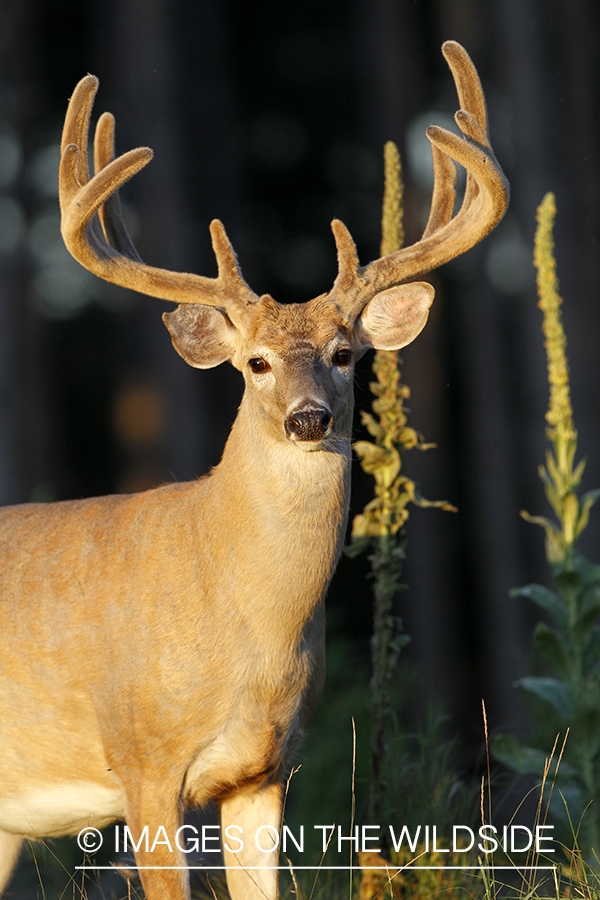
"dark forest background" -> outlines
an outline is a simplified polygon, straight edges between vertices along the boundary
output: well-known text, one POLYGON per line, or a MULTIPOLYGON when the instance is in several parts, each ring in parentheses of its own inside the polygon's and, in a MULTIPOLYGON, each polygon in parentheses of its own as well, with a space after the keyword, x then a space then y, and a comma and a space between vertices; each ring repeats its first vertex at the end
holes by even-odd
MULTIPOLYGON (((481 698, 485 698, 490 730, 524 730, 528 715, 511 683, 527 670, 534 611, 507 593, 514 585, 547 580, 542 531, 520 520, 519 511, 548 512, 537 470, 545 454, 546 374, 531 256, 536 207, 547 189, 558 195, 557 250, 580 451, 588 460, 584 488, 600 485, 600 271, 598 247, 600 236, 600 7, 595 0, 309 0, 299 3, 225 0, 3 0, 0 8, 0 501, 5 504, 135 490, 201 475, 218 462, 241 395, 241 378, 230 366, 201 372, 188 368, 174 351, 160 316, 167 304, 103 284, 71 261, 60 240, 56 179, 62 120, 73 86, 88 70, 101 78, 96 113, 109 109, 116 114, 118 151, 145 144, 155 149, 155 159, 123 192, 131 228, 143 260, 158 266, 215 275, 208 225, 213 216, 223 219, 250 286, 283 302, 305 300, 331 287, 336 271, 330 220, 337 215, 351 228, 363 263, 378 256, 383 142, 398 142, 405 166, 407 241, 417 240, 427 216, 431 188, 425 127, 447 122, 457 107, 454 85, 439 48, 447 37, 463 42, 478 67, 488 101, 493 146, 513 188, 510 210, 501 225, 483 244, 431 276, 437 295, 429 325, 404 354, 404 377, 411 389, 411 423, 439 448, 406 456, 406 469, 429 499, 447 499, 458 507, 458 514, 418 509, 410 514, 406 591, 400 612, 412 641, 405 652, 403 717, 412 722, 433 702, 448 714, 467 766, 477 760, 482 745, 481 698)), ((331 670, 325 710, 303 756, 328 744, 345 699, 368 685, 371 602, 364 561, 343 559, 330 592, 328 611, 331 670)), ((371 485, 356 462, 352 510, 358 513, 370 495, 371 485)), ((583 550, 599 563, 600 514, 594 511, 583 550)), ((358 403, 368 404, 369 358, 356 376, 358 403)), ((351 754, 350 710, 338 733, 351 754)))

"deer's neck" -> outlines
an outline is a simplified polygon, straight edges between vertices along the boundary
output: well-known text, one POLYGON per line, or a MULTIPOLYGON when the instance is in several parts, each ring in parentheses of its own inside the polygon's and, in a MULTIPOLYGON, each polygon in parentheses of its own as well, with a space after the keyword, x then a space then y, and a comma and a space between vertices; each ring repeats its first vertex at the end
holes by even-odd
POLYGON ((350 431, 337 435, 335 447, 306 453, 290 442, 271 436, 259 421, 259 414, 245 398, 227 443, 222 460, 210 479, 212 530, 215 546, 226 550, 228 570, 232 572, 232 582, 243 574, 243 604, 257 605, 267 616, 292 614, 297 619, 310 619, 321 602, 340 554, 347 520, 350 482, 350 431))

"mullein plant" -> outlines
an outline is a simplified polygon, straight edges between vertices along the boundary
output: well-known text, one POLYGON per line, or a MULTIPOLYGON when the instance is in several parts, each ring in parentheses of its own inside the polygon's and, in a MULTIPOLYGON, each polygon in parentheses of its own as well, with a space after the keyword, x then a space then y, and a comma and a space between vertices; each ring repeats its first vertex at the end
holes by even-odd
POLYGON ((588 859, 600 851, 600 628, 600 567, 586 560, 578 550, 578 539, 588 523, 590 508, 600 495, 600 489, 578 495, 586 460, 575 463, 577 436, 572 414, 565 334, 562 326, 552 231, 556 212, 555 195, 548 193, 538 209, 534 259, 547 357, 550 394, 546 433, 551 445, 539 474, 556 521, 522 512, 524 519, 544 527, 546 554, 556 590, 534 584, 512 590, 511 596, 530 599, 546 613, 547 621, 539 621, 534 632, 534 644, 545 665, 545 675, 521 678, 516 684, 535 698, 532 705, 536 738, 529 747, 521 744, 511 735, 499 736, 492 745, 495 757, 514 771, 542 778, 545 763, 558 733, 561 744, 567 738, 559 767, 554 761, 551 810, 570 827, 565 841, 575 845, 588 859))
MULTIPOLYGON (((371 412, 361 411, 361 420, 374 441, 359 441, 353 444, 363 469, 375 478, 374 497, 353 521, 351 544, 346 551, 352 556, 368 549, 374 580, 374 621, 371 642, 373 672, 371 683, 372 707, 371 764, 368 822, 384 825, 384 801, 386 786, 386 731, 390 710, 390 683, 401 649, 411 639, 403 631, 401 619, 394 614, 394 604, 402 588, 399 581, 405 557, 405 525, 409 516, 408 503, 454 510, 447 502, 429 502, 420 496, 416 484, 401 471, 403 451, 413 448, 424 450, 435 445, 424 443, 422 436, 407 424, 407 410, 403 403, 410 397, 410 389, 400 381, 400 359, 398 351, 376 351, 373 368, 377 380, 369 385, 375 397, 371 412)), ((385 185, 383 206, 381 255, 387 255, 401 248, 403 241, 402 206, 403 187, 400 159, 396 145, 390 141, 384 147, 385 185)))

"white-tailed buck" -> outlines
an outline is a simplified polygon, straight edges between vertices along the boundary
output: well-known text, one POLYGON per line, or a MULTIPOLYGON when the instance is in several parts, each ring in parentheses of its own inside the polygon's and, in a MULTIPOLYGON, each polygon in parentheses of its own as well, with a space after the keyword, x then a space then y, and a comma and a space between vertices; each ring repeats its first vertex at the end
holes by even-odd
POLYGON ((87 75, 75 89, 65 121, 60 168, 61 233, 73 257, 101 278, 180 305, 163 316, 177 352, 192 366, 206 369, 228 360, 244 374, 245 393, 219 466, 206 478, 135 494, 5 508, 0 517, 0 893, 9 878, 23 840, 77 833, 81 828, 125 820, 136 842, 146 826, 153 837, 162 825, 174 851, 163 840, 151 850, 142 841, 135 857, 148 900, 185 900, 190 888, 184 859, 174 839, 185 809, 214 801, 220 810, 228 884, 233 900, 274 900, 277 892, 277 853, 257 850, 253 833, 261 826, 281 827, 282 779, 320 695, 324 670, 324 597, 341 550, 348 510, 353 364, 368 348, 401 349, 423 329, 434 292, 428 283, 405 283, 468 250, 490 232, 505 213, 509 188, 489 144, 484 97, 475 68, 461 45, 449 41, 442 49, 455 78, 461 109, 456 115, 461 137, 433 125, 427 133, 433 147, 435 182, 430 218, 421 241, 362 267, 350 235, 340 220, 332 222, 340 269, 331 291, 303 304, 280 305, 268 295, 258 297, 246 284, 220 221, 210 227, 219 273, 215 279, 145 266, 133 246, 121 217, 117 189, 150 160, 152 151, 141 147, 114 159, 112 116, 103 114, 95 133, 95 175, 90 178, 87 153, 88 125, 98 80, 87 75), (454 216, 455 160, 468 170, 464 201, 454 216))

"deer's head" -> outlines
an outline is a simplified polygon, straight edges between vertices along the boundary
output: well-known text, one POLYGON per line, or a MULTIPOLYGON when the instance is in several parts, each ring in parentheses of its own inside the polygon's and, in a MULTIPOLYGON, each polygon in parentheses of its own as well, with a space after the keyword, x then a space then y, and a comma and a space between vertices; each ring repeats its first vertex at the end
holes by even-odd
MULTIPOLYGON (((198 304, 182 304, 174 311, 163 316, 177 352, 193 367, 208 368, 228 360, 243 373, 246 384, 246 402, 254 402, 261 423, 276 437, 296 443, 304 450, 318 450, 325 441, 340 434, 348 435, 351 423, 353 370, 356 360, 369 348, 399 348, 411 342, 424 326, 434 294, 433 288, 424 282, 390 288, 373 296, 362 310, 351 310, 337 304, 331 295, 323 295, 302 304, 280 304, 267 295, 223 308, 198 304)), ((215 251, 222 271, 235 265, 235 259, 220 222, 211 225, 215 251)))
POLYGON ((98 80, 89 74, 78 85, 71 100, 64 127, 59 181, 64 241, 74 257, 89 270, 111 282, 178 303, 177 309, 163 316, 177 352, 193 367, 208 368, 229 360, 245 375, 247 397, 274 437, 308 450, 321 449, 335 434, 349 434, 353 363, 368 349, 400 349, 416 337, 425 324, 434 293, 430 284, 410 281, 473 247, 501 220, 508 202, 508 186, 489 143, 485 102, 478 75, 466 51, 456 42, 446 42, 442 48, 455 80, 461 106, 455 117, 463 136, 432 125, 427 131, 434 159, 434 188, 429 222, 420 241, 361 267, 353 240, 341 221, 331 223, 338 250, 339 273, 330 292, 303 304, 279 304, 268 295, 258 297, 246 283, 222 224, 216 219, 210 227, 219 275, 213 278, 159 269, 143 264, 127 232, 119 204, 118 189, 151 159, 152 151, 141 147, 114 159, 114 118, 106 113, 100 117, 95 134, 95 176, 90 179, 87 154, 89 120, 98 80), (454 160, 467 168, 467 183, 463 203, 454 216, 456 170, 454 160))

